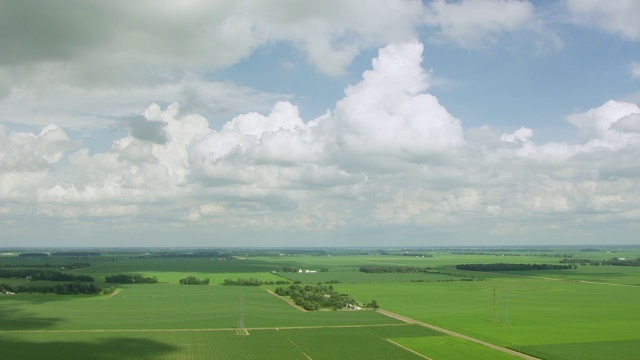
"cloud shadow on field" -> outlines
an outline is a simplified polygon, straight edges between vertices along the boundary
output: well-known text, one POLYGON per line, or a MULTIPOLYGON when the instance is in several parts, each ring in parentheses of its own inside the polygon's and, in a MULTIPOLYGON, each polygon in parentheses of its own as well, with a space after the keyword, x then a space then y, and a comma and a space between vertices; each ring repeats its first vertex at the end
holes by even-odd
MULTIPOLYGON (((19 307, 8 304, 4 302, 0 302, 0 331, 9 330, 25 330, 44 329, 52 327, 64 320, 58 317, 40 317, 30 312, 24 310, 19 307)), ((4 349, 4 347, 0 347, 0 349, 4 349)))
MULTIPOLYGON (((6 337, 0 338, 0 346, 3 358, 18 360, 23 359, 49 358, 109 360, 134 359, 156 359, 167 353, 177 351, 177 347, 148 339, 128 337, 123 337, 95 340, 95 334, 89 334, 89 338, 84 334, 55 333, 54 337, 75 339, 72 341, 47 341, 43 342, 27 341, 20 339, 12 340, 6 337), (79 341, 79 337, 88 341, 79 341)), ((41 333, 37 335, 49 338, 53 335, 49 333, 41 333)), ((30 339, 36 334, 29 334, 30 339)))

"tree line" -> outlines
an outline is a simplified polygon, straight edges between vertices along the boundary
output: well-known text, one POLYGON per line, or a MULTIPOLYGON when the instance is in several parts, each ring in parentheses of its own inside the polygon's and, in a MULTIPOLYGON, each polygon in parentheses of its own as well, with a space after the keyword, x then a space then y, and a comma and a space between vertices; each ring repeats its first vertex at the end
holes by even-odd
POLYGON ((105 282, 110 283, 129 284, 154 283, 158 283, 158 280, 156 276, 150 277, 146 277, 141 275, 133 274, 135 275, 121 274, 116 275, 105 276, 105 282))
POLYGON ((510 263, 494 263, 490 264, 462 264, 456 265, 456 269, 460 270, 477 271, 483 271, 487 272, 496 271, 516 271, 539 270, 564 270, 577 268, 575 265, 566 265, 544 264, 532 264, 510 263))
POLYGON ((565 258, 559 261, 562 263, 578 263, 582 265, 588 265, 597 266, 601 265, 622 266, 640 266, 640 258, 633 259, 631 258, 621 258, 617 257, 606 260, 599 260, 583 259, 575 258, 571 259, 565 258))
POLYGON ((425 273, 430 271, 429 267, 425 268, 406 266, 361 266, 359 270, 366 273, 425 273))
POLYGON ((208 285, 210 281, 209 277, 204 279, 199 279, 194 276, 189 276, 181 279, 180 278, 179 283, 183 285, 208 285))
POLYGON ((263 285, 263 282, 255 278, 243 279, 245 278, 238 278, 235 280, 229 279, 225 279, 222 285, 243 286, 258 286, 263 285))
POLYGON ((22 257, 48 257, 49 255, 48 253, 36 252, 24 252, 26 253, 21 253, 17 256, 22 257))
POLYGON ((77 257, 90 256, 100 256, 101 254, 100 252, 84 251, 63 251, 61 252, 53 252, 49 255, 56 256, 73 256, 77 257))
POLYGON ((71 281, 90 282, 94 282, 94 277, 83 275, 77 275, 48 270, 27 269, 15 270, 8 270, 2 269, 0 272, 0 278, 29 278, 34 281, 37 280, 60 281, 71 281))
POLYGON ((6 268, 17 268, 21 267, 36 268, 63 268, 69 270, 84 268, 90 267, 90 263, 80 263, 58 264, 50 264, 5 264, 0 266, 6 268))
POLYGON ((17 285, 0 284, 0 292, 5 293, 5 292, 22 293, 40 293, 45 294, 50 293, 64 295, 87 294, 98 294, 101 292, 101 288, 92 283, 72 282, 68 283, 51 285, 39 285, 35 286, 17 285))

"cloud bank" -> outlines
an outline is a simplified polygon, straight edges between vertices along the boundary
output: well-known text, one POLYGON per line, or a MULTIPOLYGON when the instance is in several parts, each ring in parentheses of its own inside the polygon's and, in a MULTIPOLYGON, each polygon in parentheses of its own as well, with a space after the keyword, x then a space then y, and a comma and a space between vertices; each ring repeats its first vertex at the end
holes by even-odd
POLYGON ((49 124, 53 117, 58 126, 77 131, 110 128, 120 119, 138 116, 140 104, 158 103, 163 106, 178 101, 183 113, 198 112, 217 125, 249 109, 265 113, 277 101, 292 101, 292 95, 265 93, 223 81, 211 81, 219 71, 245 60, 258 50, 285 44, 321 74, 333 76, 345 75, 347 66, 364 50, 418 38, 421 31, 426 31, 432 41, 448 43, 463 48, 485 48, 512 34, 538 32, 535 12, 530 2, 515 0, 464 0, 459 2, 406 0, 381 0, 365 7, 360 0, 329 0, 312 4, 293 1, 191 1, 176 3, 168 0, 88 2, 65 0, 54 3, 28 1, 0 2, 0 43, 4 44, 0 58, 0 118, 4 123, 36 126, 40 128, 49 124))
POLYGON ((277 101, 270 111, 240 114, 216 129, 201 115, 183 113, 178 102, 165 106, 152 104, 138 117, 123 121, 130 134, 113 142, 109 150, 93 153, 56 125, 45 126, 39 134, 0 127, 0 227, 12 240, 36 235, 31 228, 33 222, 45 222, 58 229, 49 236, 52 245, 68 236, 119 236, 110 245, 130 245, 143 233, 154 234, 160 244, 200 246, 259 245, 313 245, 303 239, 323 238, 322 245, 366 245, 395 243, 417 245, 502 242, 598 242, 610 230, 622 235, 619 242, 635 241, 640 205, 640 110, 636 104, 612 101, 587 111, 568 115, 567 120, 576 127, 579 141, 536 144, 533 130, 523 127, 504 134, 487 127, 467 129, 430 94, 430 72, 422 67, 423 45, 411 40, 383 47, 359 82, 349 86, 333 111, 311 120, 302 119, 297 107, 289 101, 277 101), (179 231, 184 242, 177 243, 173 231, 179 231), (287 234, 303 240, 280 239, 287 234))

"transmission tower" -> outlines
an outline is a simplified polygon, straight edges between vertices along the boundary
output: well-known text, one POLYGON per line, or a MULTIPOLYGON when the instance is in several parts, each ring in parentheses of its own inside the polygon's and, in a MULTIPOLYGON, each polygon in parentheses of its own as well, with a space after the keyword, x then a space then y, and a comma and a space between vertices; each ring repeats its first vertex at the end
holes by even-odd
POLYGON ((241 294, 239 302, 239 313, 238 328, 241 330, 243 330, 245 326, 244 321, 244 316, 243 301, 243 297, 241 294))
POLYGON ((508 299, 506 290, 503 294, 504 313, 504 324, 506 325, 510 325, 509 321, 508 308, 508 299))

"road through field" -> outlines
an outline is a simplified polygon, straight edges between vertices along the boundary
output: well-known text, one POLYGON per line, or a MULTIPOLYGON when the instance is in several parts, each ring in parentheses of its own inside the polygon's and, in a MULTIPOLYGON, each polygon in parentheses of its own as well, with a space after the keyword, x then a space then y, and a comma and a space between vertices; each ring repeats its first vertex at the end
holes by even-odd
POLYGON ((524 359, 531 360, 541 360, 535 357, 489 343, 481 340, 458 333, 452 331, 419 321, 394 313, 384 310, 378 309, 377 311, 382 314, 395 319, 410 323, 416 324, 442 333, 448 335, 452 336, 477 343, 495 350, 524 359))

